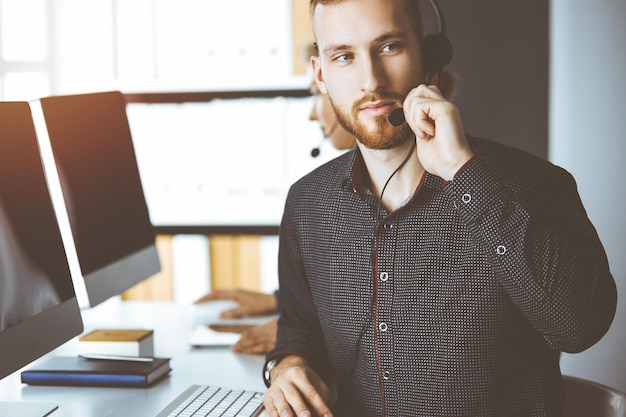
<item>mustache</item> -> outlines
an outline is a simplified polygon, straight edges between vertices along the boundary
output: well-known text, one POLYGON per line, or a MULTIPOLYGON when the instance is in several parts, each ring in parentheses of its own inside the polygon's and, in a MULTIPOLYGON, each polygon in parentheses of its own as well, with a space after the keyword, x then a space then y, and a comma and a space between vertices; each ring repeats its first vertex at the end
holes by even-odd
POLYGON ((398 94, 386 93, 369 93, 353 103, 352 110, 354 114, 358 113, 359 109, 365 104, 370 102, 383 101, 393 101, 398 102, 401 106, 404 100, 404 96, 398 94))

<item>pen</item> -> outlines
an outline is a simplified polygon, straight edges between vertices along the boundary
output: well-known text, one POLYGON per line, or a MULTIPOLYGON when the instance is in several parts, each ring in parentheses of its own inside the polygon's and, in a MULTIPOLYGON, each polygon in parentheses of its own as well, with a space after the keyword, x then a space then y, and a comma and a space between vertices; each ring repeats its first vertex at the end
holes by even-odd
POLYGON ((126 356, 120 355, 98 354, 83 354, 78 356, 83 359, 92 360, 100 360, 119 361, 142 362, 153 362, 155 358, 149 357, 126 356))

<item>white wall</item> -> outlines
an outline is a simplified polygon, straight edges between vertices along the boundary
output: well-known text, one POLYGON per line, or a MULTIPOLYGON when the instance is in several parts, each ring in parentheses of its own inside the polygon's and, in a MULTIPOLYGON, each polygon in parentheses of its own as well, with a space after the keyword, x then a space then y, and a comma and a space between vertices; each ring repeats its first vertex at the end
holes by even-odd
POLYGON ((624 44, 626 37, 626 0, 551 0, 551 42, 550 123, 549 157, 551 161, 569 170, 577 180, 581 197, 607 251, 612 272, 618 286, 618 309, 611 329, 599 343, 587 351, 574 355, 565 355, 561 361, 563 373, 591 379, 626 391, 626 271, 626 218, 624 211, 626 196, 626 63, 624 44))

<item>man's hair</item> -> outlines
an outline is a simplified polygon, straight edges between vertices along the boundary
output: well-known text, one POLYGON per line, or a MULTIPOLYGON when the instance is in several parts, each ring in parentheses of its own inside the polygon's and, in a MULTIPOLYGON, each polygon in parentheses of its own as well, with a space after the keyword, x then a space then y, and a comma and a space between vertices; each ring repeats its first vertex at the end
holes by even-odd
MULTIPOLYGON (((423 27, 420 9, 419 4, 419 0, 405 0, 406 13, 410 20, 414 23, 413 27, 419 39, 422 39, 423 27)), ((323 5, 336 4, 340 3, 345 0, 310 0, 310 9, 309 7, 310 18, 312 19, 314 15, 316 6, 319 5, 323 5)), ((399 0, 386 0, 396 2, 399 0)))

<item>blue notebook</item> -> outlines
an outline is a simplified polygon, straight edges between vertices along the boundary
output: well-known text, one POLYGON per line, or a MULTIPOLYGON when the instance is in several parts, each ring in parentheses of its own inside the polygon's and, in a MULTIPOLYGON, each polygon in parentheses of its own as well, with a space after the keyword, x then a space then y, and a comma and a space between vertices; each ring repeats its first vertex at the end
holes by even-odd
POLYGON ((155 358, 150 362, 140 362, 109 360, 87 359, 79 357, 59 357, 54 357, 23 371, 21 375, 21 382, 32 385, 83 386, 134 387, 148 387, 170 373, 171 369, 168 358, 155 358))

